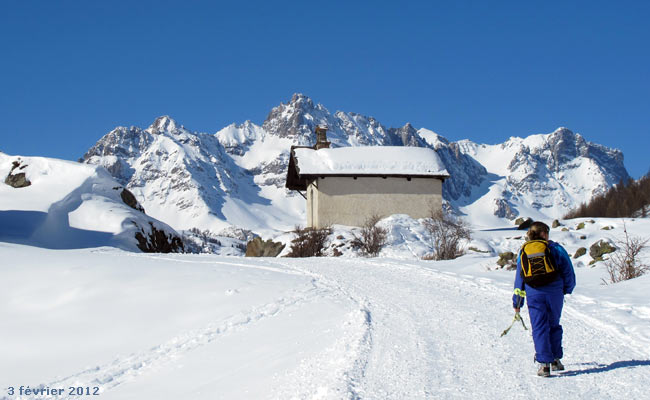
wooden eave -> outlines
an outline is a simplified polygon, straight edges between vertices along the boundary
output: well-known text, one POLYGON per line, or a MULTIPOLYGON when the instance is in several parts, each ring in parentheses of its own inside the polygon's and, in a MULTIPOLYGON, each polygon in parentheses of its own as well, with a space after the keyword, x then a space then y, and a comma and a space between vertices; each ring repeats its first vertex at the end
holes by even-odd
POLYGON ((291 190, 304 191, 307 189, 308 181, 305 177, 300 175, 298 168, 296 164, 295 159, 294 148, 314 148, 309 146, 291 146, 289 162, 285 187, 291 190))

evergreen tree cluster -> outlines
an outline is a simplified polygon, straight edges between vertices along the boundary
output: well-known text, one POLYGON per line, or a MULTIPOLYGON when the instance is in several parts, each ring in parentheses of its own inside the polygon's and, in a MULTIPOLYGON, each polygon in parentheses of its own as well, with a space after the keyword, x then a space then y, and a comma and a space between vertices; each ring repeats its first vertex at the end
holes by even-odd
POLYGON ((650 212, 650 173, 636 181, 631 179, 626 182, 621 181, 605 193, 595 197, 588 203, 582 203, 578 208, 571 211, 565 216, 565 219, 588 217, 603 217, 612 218, 635 217, 646 217, 650 212))

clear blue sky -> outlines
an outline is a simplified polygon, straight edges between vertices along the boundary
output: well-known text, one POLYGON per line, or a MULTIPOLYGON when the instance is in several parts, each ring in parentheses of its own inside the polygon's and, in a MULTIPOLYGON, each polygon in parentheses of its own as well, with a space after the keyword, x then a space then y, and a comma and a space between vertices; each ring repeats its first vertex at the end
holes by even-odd
POLYGON ((587 140, 623 150, 629 174, 638 178, 650 168, 650 1, 390 1, 228 1, 40 1, 0 0, 0 150, 8 153, 77 159, 106 132, 119 125, 147 127, 159 115, 168 114, 191 130, 212 133, 233 122, 251 120, 260 125, 272 107, 289 100, 294 92, 302 92, 332 111, 350 111, 372 116, 387 126, 403 126, 406 122, 435 131, 453 141, 466 138, 483 143, 503 143, 508 137, 550 132, 562 125, 582 134, 587 140))

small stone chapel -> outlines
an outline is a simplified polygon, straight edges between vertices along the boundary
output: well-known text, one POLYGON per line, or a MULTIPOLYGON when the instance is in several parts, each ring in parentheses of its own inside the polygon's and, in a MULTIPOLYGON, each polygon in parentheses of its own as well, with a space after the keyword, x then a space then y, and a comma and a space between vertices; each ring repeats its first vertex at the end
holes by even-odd
POLYGON ((300 192, 306 199, 307 226, 317 228, 338 224, 352 226, 361 226, 373 215, 384 217, 395 214, 406 214, 414 218, 424 218, 430 216, 431 212, 442 209, 442 184, 449 175, 435 150, 427 148, 400 146, 367 146, 331 148, 326 136, 327 128, 319 126, 316 130, 316 143, 314 147, 292 146, 287 175, 286 188, 300 192))

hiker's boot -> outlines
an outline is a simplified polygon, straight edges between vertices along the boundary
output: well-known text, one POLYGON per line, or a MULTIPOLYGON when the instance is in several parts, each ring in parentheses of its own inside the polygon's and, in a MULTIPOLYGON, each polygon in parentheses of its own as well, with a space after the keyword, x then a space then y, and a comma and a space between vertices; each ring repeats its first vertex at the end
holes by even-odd
POLYGON ((540 363, 540 366, 538 370, 537 375, 543 377, 550 377, 551 375, 551 370, 550 363, 540 363))
POLYGON ((561 363, 560 359, 556 359, 551 363, 551 367, 552 371, 563 371, 565 368, 563 364, 561 363))

